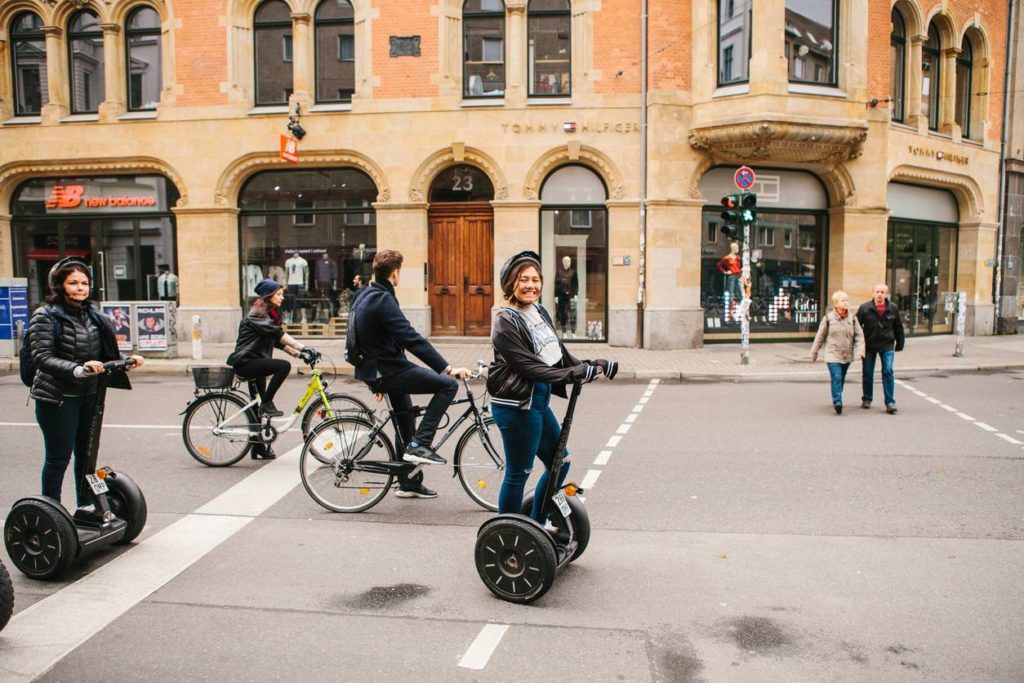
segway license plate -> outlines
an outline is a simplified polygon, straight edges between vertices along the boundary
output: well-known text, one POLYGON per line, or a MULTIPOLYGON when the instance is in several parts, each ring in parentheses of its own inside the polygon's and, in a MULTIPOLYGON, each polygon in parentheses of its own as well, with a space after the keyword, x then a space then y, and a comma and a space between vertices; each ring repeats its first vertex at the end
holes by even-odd
POLYGON ((87 474, 86 478, 94 494, 103 494, 109 491, 108 487, 104 480, 101 479, 94 474, 87 474))
POLYGON ((554 501, 564 518, 569 518, 571 513, 569 505, 568 505, 564 491, 559 490, 553 497, 554 501))

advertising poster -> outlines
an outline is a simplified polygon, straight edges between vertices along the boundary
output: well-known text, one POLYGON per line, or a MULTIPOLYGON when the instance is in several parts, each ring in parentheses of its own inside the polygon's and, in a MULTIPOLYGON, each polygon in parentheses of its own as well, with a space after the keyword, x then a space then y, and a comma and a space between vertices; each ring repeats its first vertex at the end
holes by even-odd
POLYGON ((168 343, 166 324, 166 306, 162 304, 140 305, 136 306, 136 321, 137 345, 140 350, 166 350, 168 343))
POLYGON ((112 325, 119 350, 126 351, 130 351, 133 346, 133 331, 131 321, 131 314, 130 305, 126 304, 104 304, 101 311, 112 320, 112 325))

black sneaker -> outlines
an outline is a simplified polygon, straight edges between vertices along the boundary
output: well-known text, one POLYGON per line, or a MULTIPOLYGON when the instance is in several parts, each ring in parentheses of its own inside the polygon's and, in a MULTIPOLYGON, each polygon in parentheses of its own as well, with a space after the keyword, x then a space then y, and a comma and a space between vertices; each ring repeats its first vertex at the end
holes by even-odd
POLYGON ((864 409, 870 409, 871 405, 871 402, 866 400, 862 400, 861 404, 861 408, 864 409))
POLYGON ((843 411, 843 406, 844 405, 836 403, 838 404, 834 404, 834 409, 837 415, 841 415, 843 411))
POLYGON ((897 413, 897 408, 895 404, 886 404, 886 413, 892 415, 897 413))
POLYGON ((439 464, 443 465, 447 463, 446 459, 439 455, 427 446, 419 445, 407 448, 403 456, 403 461, 418 464, 439 464))
POLYGON ((263 416, 270 417, 280 417, 284 415, 283 411, 277 409, 273 402, 266 402, 261 405, 261 412, 263 416))
POLYGON ((255 460, 271 460, 276 459, 276 454, 269 445, 259 444, 253 446, 251 453, 251 458, 255 460))
POLYGON ((421 482, 414 484, 407 484, 405 489, 400 487, 395 493, 396 497, 403 498, 415 498, 430 499, 438 497, 436 492, 426 487, 421 482))

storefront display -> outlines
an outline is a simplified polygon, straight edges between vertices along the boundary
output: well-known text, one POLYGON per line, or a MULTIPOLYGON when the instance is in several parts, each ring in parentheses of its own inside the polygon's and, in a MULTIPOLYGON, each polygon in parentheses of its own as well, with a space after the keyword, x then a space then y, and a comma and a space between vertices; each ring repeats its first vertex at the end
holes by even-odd
POLYGON ((586 167, 572 165, 559 168, 546 179, 541 192, 541 249, 543 276, 545 283, 542 303, 552 314, 558 335, 564 339, 603 341, 607 339, 608 224, 606 206, 607 192, 600 178, 586 167))
POLYGON ((15 273, 29 280, 29 300, 36 306, 47 293, 46 277, 51 265, 65 256, 78 256, 89 265, 93 272, 91 297, 95 300, 157 300, 161 298, 157 282, 161 272, 174 273, 176 261, 175 222, 170 210, 178 201, 178 191, 171 182, 160 176, 114 176, 110 177, 33 179, 23 184, 15 191, 12 203, 12 221, 15 244, 15 273))
MULTIPOLYGON (((793 171, 759 169, 753 191, 758 194, 757 222, 750 231, 751 289, 750 322, 751 338, 813 337, 827 301, 824 295, 827 246, 827 198, 820 182, 811 174, 793 171)), ((733 177, 734 168, 714 168, 701 179, 700 187, 705 200, 712 205, 704 210, 702 219, 701 304, 704 310, 704 337, 706 341, 739 340, 741 322, 738 312, 742 300, 740 242, 728 239, 722 232, 720 197, 736 192, 733 177)))
POLYGON ((308 336, 337 336, 343 334, 353 279, 356 275, 369 279, 376 250, 376 216, 371 204, 376 200, 377 190, 371 179, 358 169, 344 168, 294 171, 271 171, 258 174, 247 182, 240 195, 242 258, 241 272, 243 307, 253 295, 255 284, 266 277, 285 285, 284 318, 290 332, 308 336))

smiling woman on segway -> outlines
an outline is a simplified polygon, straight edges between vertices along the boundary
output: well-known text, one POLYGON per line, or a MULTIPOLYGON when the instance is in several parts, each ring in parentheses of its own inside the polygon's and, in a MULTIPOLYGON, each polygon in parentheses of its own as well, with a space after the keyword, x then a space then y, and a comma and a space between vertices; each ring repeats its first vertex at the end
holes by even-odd
MULTIPOLYGON (((44 438, 45 456, 42 472, 42 494, 59 501, 65 473, 73 452, 77 502, 80 507, 90 503, 88 487, 83 486, 91 422, 97 407, 97 375, 103 373, 103 362, 121 359, 110 319, 95 310, 89 300, 90 278, 88 265, 70 256, 59 261, 49 271, 48 283, 51 293, 33 315, 29 327, 29 343, 36 372, 32 382, 30 394, 36 401, 36 418, 44 438)), ((130 383, 124 373, 111 377, 110 386, 130 390, 130 383)), ((138 368, 145 360, 137 355, 131 357, 138 368)))

